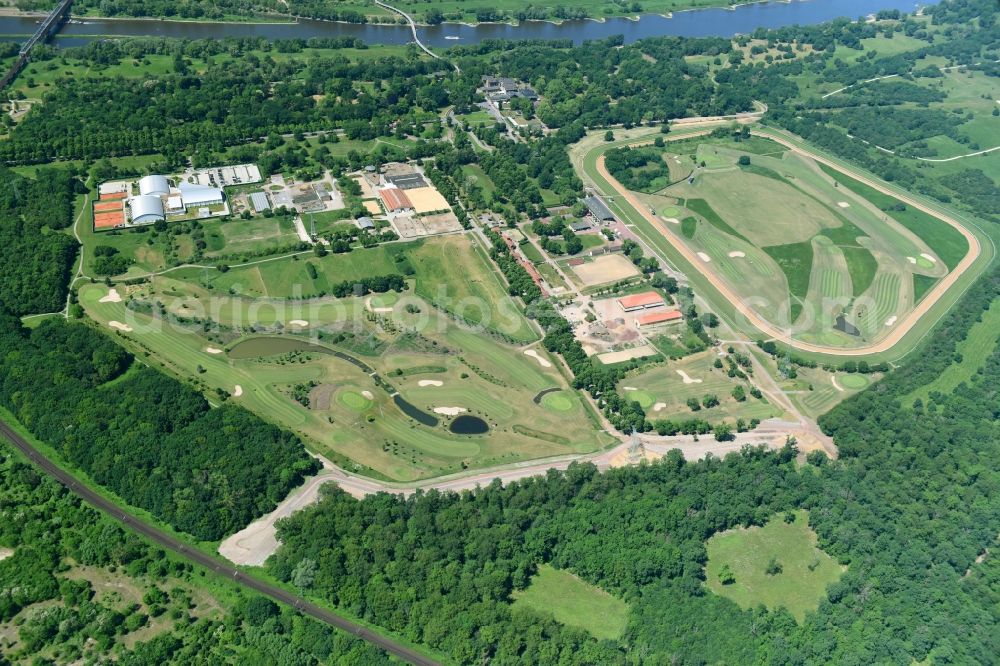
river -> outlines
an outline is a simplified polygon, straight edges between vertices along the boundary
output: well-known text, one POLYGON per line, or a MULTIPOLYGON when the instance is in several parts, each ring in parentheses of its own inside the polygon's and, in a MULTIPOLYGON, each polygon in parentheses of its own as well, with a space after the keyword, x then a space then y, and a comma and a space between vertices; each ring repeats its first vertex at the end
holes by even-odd
MULTIPOLYGON (((567 21, 560 24, 532 21, 519 24, 482 24, 478 25, 446 24, 419 28, 420 38, 430 46, 446 47, 458 44, 474 44, 486 39, 572 39, 575 43, 622 34, 628 43, 645 38, 666 35, 695 37, 746 34, 760 27, 774 28, 797 24, 814 24, 840 17, 859 18, 883 9, 896 9, 912 13, 918 5, 912 0, 797 0, 789 2, 771 2, 743 5, 730 9, 709 9, 679 12, 670 17, 644 14, 640 19, 610 18, 603 21, 567 21)), ((359 25, 310 20, 281 24, 207 23, 130 19, 89 19, 79 23, 66 24, 55 41, 61 46, 79 46, 99 36, 155 36, 193 39, 254 36, 272 39, 350 36, 359 38, 370 44, 405 44, 412 40, 409 28, 401 25, 359 25)), ((36 27, 36 18, 0 16, 0 39, 21 39, 14 36, 31 34, 36 27)), ((927 0, 920 5, 934 4, 939 0, 927 0)))

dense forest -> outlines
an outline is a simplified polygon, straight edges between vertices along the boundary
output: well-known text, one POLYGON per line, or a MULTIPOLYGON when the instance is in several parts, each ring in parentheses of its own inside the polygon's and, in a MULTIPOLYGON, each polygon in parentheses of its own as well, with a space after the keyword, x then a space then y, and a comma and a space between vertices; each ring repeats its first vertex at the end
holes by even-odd
POLYGON ((72 265, 77 255, 77 245, 71 236, 59 231, 72 224, 74 196, 82 186, 71 171, 63 169, 40 169, 35 178, 24 178, 0 166, 0 266, 3 274, 0 280, 0 313, 4 310, 17 315, 33 314, 59 311, 65 307, 72 265))
POLYGON ((242 527, 273 508, 295 486, 318 469, 318 463, 306 453, 300 441, 240 407, 226 406, 211 410, 203 396, 186 386, 140 364, 113 341, 84 325, 68 323, 59 318, 47 320, 34 330, 24 329, 15 318, 0 317, 0 403, 41 439, 103 486, 175 527, 202 540, 216 540, 242 527))
MULTIPOLYGON (((0 161, 11 163, 43 162, 58 159, 93 159, 133 154, 164 153, 173 164, 196 151, 242 144, 271 134, 342 128, 350 138, 369 139, 389 133, 389 125, 410 114, 438 110, 448 103, 443 87, 428 75, 438 67, 427 61, 385 57, 353 62, 343 57, 328 56, 276 61, 251 51, 263 50, 257 40, 174 42, 153 39, 95 43, 49 56, 98 65, 154 54, 173 56, 172 72, 147 80, 112 77, 90 78, 60 77, 43 104, 17 125, 9 140, 0 141, 0 161), (208 59, 203 71, 194 70, 191 58, 208 59), (384 86, 364 86, 365 81, 385 82, 384 86)), ((295 41, 276 46, 290 52, 305 47, 305 42, 295 41)))
POLYGON ((349 666, 389 663, 384 654, 359 640, 256 596, 245 597, 221 581, 209 589, 223 597, 206 601, 207 592, 194 591, 208 580, 204 571, 171 557, 87 506, 54 481, 45 477, 4 443, 0 445, 0 547, 13 552, 5 559, 0 558, 0 664, 113 663, 135 666, 154 664, 185 666, 193 663, 232 664, 266 663, 305 666, 327 663, 349 666), (130 601, 126 592, 132 588, 140 600, 130 601), (134 639, 140 641, 126 649, 122 643, 134 639), (221 601, 225 607, 207 613, 221 601))

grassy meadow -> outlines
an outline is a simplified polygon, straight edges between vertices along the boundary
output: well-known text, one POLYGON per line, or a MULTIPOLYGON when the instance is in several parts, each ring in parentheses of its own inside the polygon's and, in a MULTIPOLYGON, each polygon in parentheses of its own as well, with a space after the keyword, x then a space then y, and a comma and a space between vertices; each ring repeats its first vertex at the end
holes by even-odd
POLYGON ((585 630, 597 639, 618 640, 623 634, 626 626, 629 608, 627 603, 609 594, 598 587, 584 581, 568 571, 557 569, 549 565, 541 565, 527 589, 514 593, 514 608, 529 608, 538 613, 551 616, 560 623, 585 630))
POLYGON ((808 525, 808 512, 796 510, 793 522, 789 523, 781 516, 774 517, 763 527, 737 528, 714 535, 707 542, 706 586, 714 593, 729 598, 745 609, 762 605, 772 610, 785 607, 798 622, 803 622, 807 613, 815 610, 829 585, 838 580, 846 568, 839 565, 827 554, 818 548, 816 535, 808 525), (725 583, 719 578, 726 566, 734 578, 732 582, 725 583), (781 566, 781 572, 770 574, 766 571, 773 560, 781 566))

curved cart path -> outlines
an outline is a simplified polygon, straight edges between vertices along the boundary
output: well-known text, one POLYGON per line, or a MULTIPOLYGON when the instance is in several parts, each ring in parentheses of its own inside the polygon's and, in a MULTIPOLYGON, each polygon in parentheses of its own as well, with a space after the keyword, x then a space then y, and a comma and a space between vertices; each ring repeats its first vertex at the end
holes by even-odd
POLYGON ((744 299, 735 293, 730 286, 697 257, 696 253, 677 237, 666 229, 664 224, 645 207, 634 193, 628 190, 612 176, 605 166, 605 154, 599 155, 596 166, 597 172, 614 190, 616 195, 622 198, 655 229, 742 315, 755 327, 769 337, 800 350, 842 356, 863 356, 884 352, 896 345, 973 264, 981 253, 981 246, 978 238, 957 220, 887 188, 878 182, 801 147, 779 135, 754 130, 753 134, 776 142, 819 163, 826 165, 880 192, 891 196, 952 226, 965 237, 970 249, 956 267, 940 280, 915 308, 899 321, 886 337, 870 345, 848 349, 822 345, 795 340, 785 331, 774 325, 744 303, 744 299))

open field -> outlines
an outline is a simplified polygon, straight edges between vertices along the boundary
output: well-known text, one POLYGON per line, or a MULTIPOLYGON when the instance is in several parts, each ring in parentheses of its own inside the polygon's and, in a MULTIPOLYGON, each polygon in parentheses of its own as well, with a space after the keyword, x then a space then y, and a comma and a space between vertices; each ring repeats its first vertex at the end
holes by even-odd
POLYGON ((597 639, 618 640, 625 631, 629 608, 627 603, 584 581, 567 571, 556 569, 549 565, 540 565, 528 588, 514 594, 514 607, 525 607, 545 615, 551 615, 560 623, 585 630, 597 639))
POLYGON ((465 321, 508 337, 517 342, 531 342, 539 338, 507 293, 501 279, 477 242, 464 235, 455 235, 426 241, 409 253, 410 261, 416 271, 416 293, 424 298, 465 321))
POLYGON ((399 243, 337 254, 329 254, 320 259, 310 252, 293 257, 283 257, 233 268, 225 272, 213 269, 185 268, 172 272, 172 277, 197 283, 221 293, 234 293, 252 297, 288 298, 295 297, 310 297, 329 292, 331 286, 346 281, 393 274, 405 274, 404 263, 408 245, 399 243), (311 279, 307 267, 310 263, 317 270, 317 279, 311 279))
POLYGON ((109 290, 104 285, 86 285, 80 290, 81 303, 98 326, 119 336, 126 346, 172 374, 191 380, 214 401, 220 390, 264 418, 301 435, 311 448, 353 471, 396 480, 410 480, 532 458, 600 450, 611 438, 597 431, 590 409, 550 362, 549 367, 494 338, 467 330, 422 300, 408 294, 391 306, 392 299, 379 300, 377 305, 360 298, 330 299, 305 305, 276 303, 244 298, 222 297, 213 312, 181 310, 181 295, 198 289, 182 281, 161 279, 152 285, 132 286, 121 302, 101 301, 109 290), (451 416, 465 412, 489 423, 489 434, 459 435, 448 432, 451 416), (168 313, 185 313, 187 321, 172 322, 127 308, 130 299, 163 301, 168 313), (543 403, 535 399, 544 389, 560 389, 557 397, 543 403), (396 391, 419 416, 413 416, 393 401, 396 391), (373 316, 368 307, 393 307, 393 312, 373 316), (356 358, 369 369, 336 355, 334 351, 356 358), (299 335, 273 335, 279 330, 304 332, 299 335), (251 325, 266 335, 245 335, 251 325), (413 312, 403 306, 404 300, 415 307, 413 312))
MULTIPOLYGON (((973 221, 950 208, 885 183, 858 168, 806 144, 800 138, 774 129, 755 128, 753 133, 783 145, 786 151, 808 160, 834 168, 865 184, 890 193, 911 208, 930 214, 958 229, 970 243, 971 249, 956 268, 929 288, 921 302, 901 317, 876 341, 855 341, 854 346, 844 346, 842 339, 808 341, 789 336, 787 327, 776 326, 765 318, 774 312, 764 310, 740 297, 728 283, 714 273, 715 261, 705 262, 680 243, 675 243, 665 223, 648 212, 648 207, 633 194, 628 196, 604 170, 601 155, 611 147, 647 142, 657 134, 648 130, 633 130, 615 143, 602 143, 600 133, 591 134, 571 149, 571 158, 582 176, 604 194, 620 193, 609 205, 639 237, 670 263, 689 276, 696 290, 711 306, 716 313, 753 338, 762 334, 794 347, 801 353, 818 361, 829 362, 846 355, 877 361, 897 359, 909 352, 939 319, 992 259, 995 251, 994 241, 973 221)), ((689 141, 707 131, 702 128, 685 128, 671 133, 669 139, 689 141)), ((911 243, 923 243, 911 232, 893 224, 894 237, 908 237, 911 243)), ((846 218, 845 212, 857 207, 848 202, 849 208, 838 207, 834 212, 846 218)), ((833 184, 824 176, 819 176, 821 181, 833 184)), ((837 203, 847 200, 845 196, 837 199, 837 203)), ((706 222, 698 227, 710 227, 706 222)), ((847 195, 844 187, 839 193, 847 195)), ((839 337, 847 335, 835 332, 839 337)))
POLYGON ((715 535, 707 541, 706 584, 711 591, 732 600, 745 609, 762 605, 772 610, 784 606, 800 624, 807 613, 815 610, 829 585, 838 580, 846 568, 839 565, 827 554, 818 548, 816 535, 808 525, 808 512, 796 510, 793 523, 786 523, 783 516, 775 516, 763 527, 737 528, 715 535), (724 585, 719 576, 724 566, 733 574, 735 581, 724 585), (781 565, 781 572, 769 575, 766 570, 772 559, 781 565))
POLYGON ((698 418, 714 424, 724 420, 734 425, 737 419, 749 420, 755 418, 762 420, 781 415, 783 410, 763 399, 756 399, 748 394, 752 383, 727 376, 727 370, 713 367, 713 362, 718 357, 714 351, 708 350, 677 360, 644 368, 629 374, 620 382, 619 393, 624 397, 638 402, 650 420, 666 419, 679 420, 698 418), (703 407, 694 412, 687 404, 687 400, 693 398, 700 402, 708 395, 716 395, 720 404, 714 407, 703 407), (738 401, 730 394, 738 386, 743 386, 747 394, 744 401, 738 401))
POLYGON ((581 281, 585 287, 590 287, 605 284, 638 276, 641 272, 622 254, 609 254, 599 256, 580 265, 568 267, 581 281))

